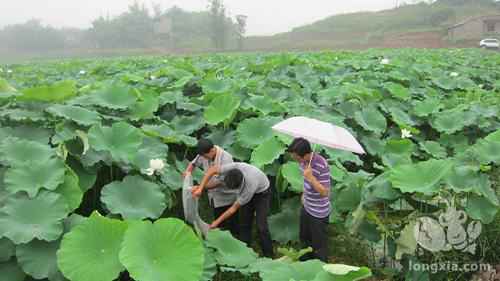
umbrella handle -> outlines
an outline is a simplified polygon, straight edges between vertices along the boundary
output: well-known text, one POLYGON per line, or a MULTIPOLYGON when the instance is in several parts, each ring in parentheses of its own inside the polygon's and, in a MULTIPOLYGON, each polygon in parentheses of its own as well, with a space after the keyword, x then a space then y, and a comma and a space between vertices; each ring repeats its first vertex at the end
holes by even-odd
POLYGON ((311 157, 308 163, 308 166, 306 167, 310 168, 311 166, 312 159, 313 159, 316 147, 315 143, 314 145, 313 143, 313 151, 311 153, 311 157))

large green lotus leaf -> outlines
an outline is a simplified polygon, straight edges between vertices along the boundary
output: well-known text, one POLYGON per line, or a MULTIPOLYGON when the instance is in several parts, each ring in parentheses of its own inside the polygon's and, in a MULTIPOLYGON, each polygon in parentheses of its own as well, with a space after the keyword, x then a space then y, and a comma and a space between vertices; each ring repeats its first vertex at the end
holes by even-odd
POLYGON ((141 99, 130 107, 129 119, 133 120, 137 120, 150 119, 154 117, 154 113, 158 110, 159 106, 159 98, 155 94, 150 93, 146 94, 142 94, 141 99))
POLYGON ((215 250, 207 248, 205 248, 205 254, 204 269, 201 277, 199 281, 212 281, 214 276, 217 272, 217 262, 214 256, 215 252, 215 250))
POLYGON ((27 244, 17 245, 16 252, 17 259, 24 272, 37 279, 43 279, 47 278, 51 280, 61 277, 61 274, 57 266, 57 258, 56 253, 59 248, 60 243, 59 241, 47 242, 38 240, 34 240, 27 244))
POLYGON ((499 208, 490 202, 487 198, 473 194, 469 197, 468 197, 465 209, 466 213, 473 219, 478 220, 485 224, 490 224, 494 220, 499 208))
POLYGON ((211 125, 216 125, 222 122, 226 122, 231 120, 235 115, 240 104, 240 99, 236 96, 232 94, 223 94, 225 95, 220 95, 213 99, 211 103, 205 108, 204 117, 207 123, 211 125))
POLYGON ((14 109, 2 109, 2 111, 0 111, 0 117, 7 119, 11 121, 29 123, 35 122, 46 121, 46 119, 43 113, 43 111, 36 111, 16 108, 14 109))
POLYGON ((9 138, 6 140, 4 140, 1 146, 1 154, 3 159, 10 165, 17 165, 22 164, 27 162, 44 163, 56 155, 54 150, 49 147, 48 144, 40 144, 42 143, 27 140, 14 138, 9 138))
POLYGON ((137 100, 137 96, 131 91, 129 87, 123 84, 113 83, 115 84, 108 85, 89 96, 90 102, 92 104, 111 109, 119 110, 123 110, 127 109, 134 104, 137 100))
POLYGON ((493 163, 500 164, 500 142, 496 142, 487 140, 481 140, 472 147, 472 149, 474 154, 481 164, 488 164, 493 163))
POLYGON ((496 132, 492 133, 485 138, 485 140, 495 142, 500 142, 500 130, 499 128, 496 132))
POLYGON ((488 177, 488 176, 483 174, 478 180, 478 184, 475 187, 474 191, 475 193, 483 196, 489 200, 492 204, 498 207, 500 207, 500 202, 499 197, 494 189, 493 190, 492 184, 488 177))
POLYGON ((318 273, 323 270, 322 267, 325 264, 318 260, 312 260, 304 262, 298 262, 290 263, 283 261, 266 259, 262 259, 251 265, 251 272, 258 272, 263 281, 302 280, 313 280, 318 273))
POLYGON ((389 110, 391 114, 392 120, 400 126, 414 126, 417 124, 416 123, 412 117, 407 113, 401 109, 396 107, 390 107, 389 110))
POLYGON ((361 199, 361 191, 359 187, 351 185, 341 190, 334 196, 333 203, 334 208, 340 211, 353 211, 359 206, 361 199))
POLYGON ((341 163, 350 162, 354 163, 361 166, 363 163, 354 153, 342 150, 336 149, 326 148, 324 149, 327 154, 329 158, 329 160, 337 161, 341 163))
POLYGON ((269 217, 269 226, 272 238, 276 241, 285 244, 291 241, 299 241, 299 228, 300 208, 300 203, 292 199, 283 204, 282 211, 269 217))
POLYGON ((475 190, 480 190, 480 186, 483 184, 487 184, 488 181, 487 176, 481 174, 478 170, 471 166, 464 166, 458 165, 453 167, 449 174, 444 178, 448 186, 457 193, 462 192, 469 192, 475 190))
POLYGON ((27 243, 35 239, 49 241, 53 241, 59 238, 63 230, 62 221, 66 216, 68 208, 61 196, 51 192, 43 191, 36 197, 31 199, 23 195, 10 196, 5 205, 0 212, 0 237, 7 237, 16 244, 27 243))
POLYGON ((411 93, 408 88, 405 87, 400 84, 395 83, 391 82, 387 82, 384 86, 389 92, 392 96, 396 98, 401 100, 408 101, 411 97, 411 93))
POLYGON ((446 110, 448 111, 443 111, 437 114, 435 114, 435 118, 431 122, 432 125, 437 131, 448 134, 452 134, 456 132, 461 130, 470 123, 469 122, 465 111, 457 110, 446 110))
POLYGON ((367 130, 376 133, 382 133, 386 130, 387 122, 385 116, 375 107, 366 107, 361 110, 356 112, 354 117, 357 123, 367 130))
POLYGON ((73 281, 110 281, 115 280, 124 268, 119 259, 119 254, 125 232, 127 228, 127 224, 123 221, 106 218, 94 213, 91 217, 75 227, 63 237, 60 248, 57 253, 57 257, 58 267, 66 278, 73 281))
POLYGON ((430 115, 438 112, 443 106, 443 105, 439 99, 431 97, 419 102, 416 102, 414 108, 414 112, 416 116, 422 117, 426 117, 430 115))
POLYGON ((71 169, 72 170, 76 173, 79 181, 79 186, 82 192, 84 192, 84 193, 93 187, 97 179, 97 172, 95 169, 87 168, 83 167, 82 163, 79 161, 72 158, 68 158, 67 163, 71 169))
POLYGON ((389 177, 391 182, 394 187, 399 189, 405 193, 419 192, 424 193, 433 193, 439 191, 439 183, 444 176, 448 174, 453 166, 453 162, 446 160, 430 160, 426 161, 413 164, 403 165, 393 168, 389 177))
POLYGON ((204 266, 204 249, 201 241, 195 234, 192 229, 179 219, 169 218, 167 219, 160 219, 153 224, 148 221, 139 222, 131 224, 125 234, 122 249, 119 256, 122 263, 127 269, 132 277, 137 280, 148 281, 156 281, 160 280, 171 281, 197 281, 201 278, 204 266))
POLYGON ((26 275, 19 266, 17 262, 13 259, 8 262, 2 263, 0 263, 0 270, 1 274, 0 277, 0 281, 24 281, 26 277, 26 275))
POLYGON ((4 127, 0 128, 0 143, 9 138, 7 137, 12 137, 17 138, 21 140, 38 142, 45 145, 49 143, 50 138, 53 133, 47 129, 37 126, 33 125, 21 125, 14 127, 4 127))
POLYGON ((417 248, 417 242, 414 234, 415 224, 416 226, 416 221, 411 221, 411 222, 407 224, 403 230, 401 232, 399 238, 395 241, 397 246, 396 253, 395 255, 397 260, 399 260, 402 258, 403 254, 414 255, 417 248))
POLYGON ((0 78, 0 92, 17 92, 17 90, 8 83, 8 81, 2 78, 0 78))
POLYGON ((385 142, 381 140, 379 136, 373 135, 364 135, 366 136, 361 136, 361 138, 360 142, 367 152, 372 155, 382 155, 384 150, 385 144, 385 142))
POLYGON ((227 130, 229 131, 221 130, 214 130, 209 135, 205 136, 212 141, 216 145, 225 149, 229 149, 234 142, 235 138, 235 131, 233 130, 227 130))
POLYGON ((366 267, 355 267, 342 264, 328 264, 323 266, 324 271, 320 272, 312 281, 353 281, 362 280, 371 277, 372 273, 370 269, 366 267))
POLYGON ((240 143, 236 141, 226 150, 232 155, 234 156, 232 157, 241 161, 246 161, 250 159, 252 152, 252 150, 246 147, 243 147, 240 143))
POLYGON ((435 85, 445 90, 452 90, 456 88, 457 88, 457 83, 456 79, 454 79, 447 75, 442 75, 438 77, 432 77, 432 80, 435 85))
POLYGON ((281 113, 285 111, 286 111, 286 109, 283 105, 276 102, 269 96, 252 96, 250 99, 246 100, 246 101, 250 108, 251 108, 255 111, 262 113, 262 115, 267 116, 272 113, 281 113))
POLYGON ((161 216, 166 207, 165 201, 165 197, 158 185, 152 182, 146 181, 139 176, 126 176, 122 182, 114 182, 109 184, 104 187, 101 193, 101 201, 106 204, 107 209, 114 214, 119 214, 125 219, 141 219, 150 218, 155 219, 161 216))
POLYGON ((243 121, 238 125, 237 132, 237 136, 239 143, 245 147, 249 148, 253 148, 259 145, 273 137, 273 130, 270 128, 280 120, 276 118, 251 118, 243 121))
POLYGON ((186 102, 187 100, 185 96, 184 98, 182 91, 165 91, 167 92, 162 92, 159 97, 159 105, 162 106, 169 104, 173 104, 177 103, 178 104, 182 102, 186 102))
POLYGON ((247 247, 246 244, 236 239, 227 231, 216 230, 212 230, 208 232, 206 241, 206 245, 211 248, 216 249, 215 257, 219 265, 229 266, 237 268, 244 268, 257 260, 257 255, 252 249, 247 247))
POLYGON ((24 90, 22 96, 17 97, 18 100, 25 101, 33 101, 52 102, 56 102, 65 100, 70 98, 76 96, 76 81, 63 81, 47 86, 41 86, 24 90))
POLYGON ((15 253, 15 244, 10 240, 6 238, 0 238, 0 263, 7 262, 15 253))
POLYGON ((290 189, 295 192, 300 193, 304 192, 303 191, 304 180, 302 172, 301 172, 299 164, 295 162, 290 161, 288 162, 282 166, 281 171, 282 175, 285 179, 290 185, 290 189))
POLYGON ((112 124, 112 127, 105 127, 98 125, 92 127, 89 131, 88 135, 90 146, 97 151, 106 151, 110 152, 114 160, 129 163, 133 158, 142 143, 143 136, 138 129, 124 122, 121 122, 112 124))
POLYGON ((401 197, 401 193, 397 189, 393 188, 389 179, 390 172, 384 172, 375 178, 366 185, 366 189, 367 188, 372 190, 372 195, 376 198, 392 201, 397 199, 401 197))
POLYGON ((81 125, 86 126, 91 126, 95 124, 99 124, 101 120, 99 113, 86 109, 82 107, 69 105, 53 105, 47 109, 48 112, 56 116, 71 120, 81 125))
POLYGON ((191 147, 196 145, 197 141, 195 138, 188 136, 179 134, 170 126, 166 124, 159 125, 145 125, 141 128, 146 135, 157 137, 161 138, 163 142, 168 143, 182 143, 187 145, 191 147))
POLYGON ((31 198, 35 197, 42 188, 50 190, 55 190, 58 186, 64 182, 64 178, 65 168, 64 163, 59 159, 55 158, 42 162, 27 162, 8 169, 5 175, 5 179, 6 189, 12 194, 21 191, 26 192, 31 198))
POLYGON ((258 167, 262 167, 265 165, 273 163, 277 158, 285 152, 286 146, 280 141, 274 137, 259 145, 252 153, 251 162, 254 165, 258 167))
POLYGON ((79 185, 79 179, 77 175, 74 171, 67 167, 64 177, 64 182, 58 186, 55 192, 61 195, 66 202, 68 206, 68 211, 71 212, 77 209, 80 205, 82 201, 83 197, 83 192, 79 185))
POLYGON ((162 182, 166 184, 171 190, 175 191, 180 190, 183 186, 183 180, 181 172, 180 172, 172 166, 170 166, 165 168, 163 173, 161 176, 162 182))
POLYGON ((232 83, 228 80, 221 80, 209 79, 211 80, 206 80, 202 82, 202 88, 204 93, 207 94, 222 94, 227 93, 231 90, 232 86, 232 83))
POLYGON ((390 167, 394 167, 399 165, 408 164, 412 163, 411 156, 415 149, 415 144, 411 141, 407 139, 401 140, 389 140, 386 144, 384 150, 382 154, 382 159, 384 164, 390 167))
POLYGON ((432 141, 426 141, 420 143, 420 148, 424 151, 426 152, 434 158, 442 159, 447 157, 447 153, 446 148, 442 147, 438 142, 432 141))
POLYGON ((133 164, 142 170, 149 168, 149 161, 152 159, 166 159, 168 154, 168 146, 156 138, 149 137, 145 137, 139 149, 134 157, 133 164))
POLYGON ((171 125, 174 130, 176 134, 186 135, 188 136, 200 129, 205 125, 205 121, 201 115, 195 115, 191 116, 177 116, 172 120, 171 125))

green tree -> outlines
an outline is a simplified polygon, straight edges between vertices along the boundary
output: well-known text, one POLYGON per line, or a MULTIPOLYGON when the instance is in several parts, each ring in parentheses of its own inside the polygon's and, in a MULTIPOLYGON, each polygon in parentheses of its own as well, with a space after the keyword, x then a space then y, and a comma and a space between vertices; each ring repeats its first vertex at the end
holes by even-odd
POLYGON ((237 26, 238 44, 238 48, 239 50, 243 50, 244 46, 244 39, 246 31, 247 19, 248 17, 245 15, 237 15, 236 18, 237 26))
POLYGON ((222 0, 209 0, 209 10, 211 18, 211 37, 215 47, 218 50, 224 50, 225 46, 227 33, 226 24, 226 9, 222 0))

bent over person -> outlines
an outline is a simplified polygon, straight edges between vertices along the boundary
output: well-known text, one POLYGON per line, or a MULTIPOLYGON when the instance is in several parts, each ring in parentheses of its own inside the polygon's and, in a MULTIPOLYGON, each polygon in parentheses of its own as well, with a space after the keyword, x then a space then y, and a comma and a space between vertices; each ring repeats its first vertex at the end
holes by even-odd
POLYGON ((299 162, 302 171, 304 176, 304 191, 302 197, 302 202, 303 206, 301 210, 299 235, 301 241, 305 247, 312 247, 314 251, 301 257, 301 261, 316 258, 326 263, 328 258, 328 231, 329 217, 331 209, 330 202, 330 171, 328 163, 321 155, 312 152, 310 142, 303 138, 296 138, 289 146, 288 151, 295 160, 299 162))
MULTIPOLYGON (((197 146, 197 151, 198 155, 188 166, 185 173, 190 172, 196 167, 199 167, 203 169, 206 174, 210 167, 224 165, 233 163, 232 155, 227 152, 222 148, 213 144, 209 139, 199 139, 197 146)), ((217 218, 233 205, 237 197, 237 190, 228 189, 223 180, 223 176, 219 175, 212 178, 210 180, 206 185, 208 192, 209 203, 213 210, 214 217, 217 218)), ((232 217, 220 224, 221 229, 230 231, 235 238, 239 238, 239 227, 238 214, 236 213, 232 217)))
POLYGON ((256 219, 257 230, 261 248, 265 257, 273 257, 273 250, 272 241, 269 229, 267 217, 270 209, 271 197, 272 194, 269 181, 267 177, 261 170, 254 166, 244 163, 235 163, 221 166, 214 166, 209 169, 198 188, 193 191, 193 196, 200 196, 211 178, 215 175, 223 175, 226 186, 230 189, 238 191, 238 195, 235 203, 213 222, 209 228, 216 228, 222 223, 233 216, 239 209, 241 222, 240 235, 241 240, 250 246, 252 238, 252 227, 254 216, 256 219))

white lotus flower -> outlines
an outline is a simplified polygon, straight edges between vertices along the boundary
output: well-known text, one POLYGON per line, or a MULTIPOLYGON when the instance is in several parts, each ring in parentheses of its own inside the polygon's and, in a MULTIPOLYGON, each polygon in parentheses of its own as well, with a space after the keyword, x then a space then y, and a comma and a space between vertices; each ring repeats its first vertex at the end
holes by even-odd
POLYGON ((388 65, 390 62, 390 60, 386 58, 385 58, 381 60, 380 64, 384 65, 388 65))
POLYGON ((165 164, 163 160, 161 159, 151 159, 149 163, 151 168, 158 171, 158 170, 162 170, 165 166, 165 164))
POLYGON ((11 74, 9 73, 13 73, 14 72, 10 69, 8 69, 7 72, 7 73, 11 74))
POLYGON ((86 71, 84 70, 82 70, 78 73, 81 75, 85 75, 86 73, 86 71))
POLYGON ((153 75, 151 75, 150 78, 150 80, 155 80, 157 77, 153 75))
POLYGON ((405 139, 407 138, 411 138, 412 136, 411 131, 410 131, 407 129, 402 129, 401 132, 401 138, 405 139))
POLYGON ((163 160, 161 159, 151 159, 149 162, 149 168, 145 169, 144 172, 146 175, 151 176, 155 174, 155 172, 161 172, 165 166, 165 164, 163 160))
POLYGON ((457 77, 459 74, 456 72, 451 72, 450 75, 452 77, 457 77))
POLYGON ((479 88, 483 89, 485 87, 483 86, 485 85, 481 84, 477 86, 479 86, 479 88))

